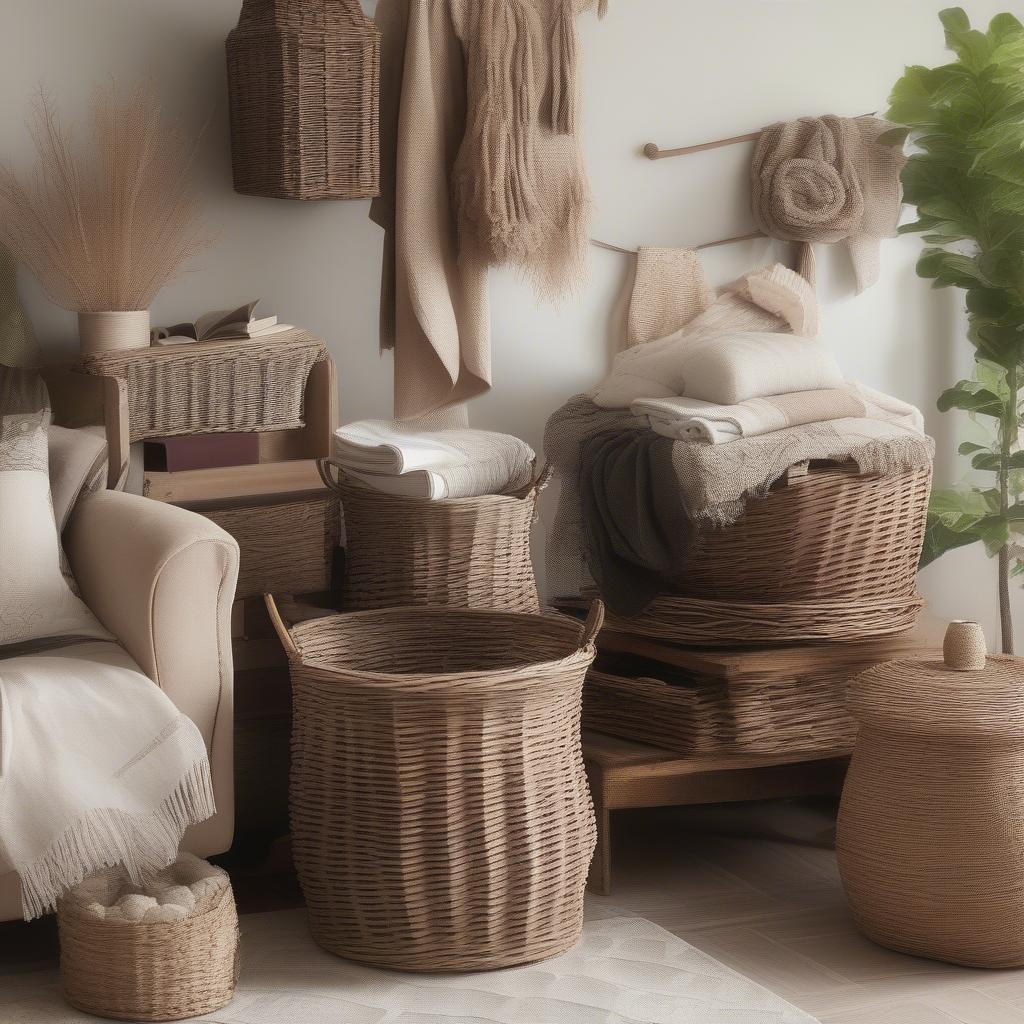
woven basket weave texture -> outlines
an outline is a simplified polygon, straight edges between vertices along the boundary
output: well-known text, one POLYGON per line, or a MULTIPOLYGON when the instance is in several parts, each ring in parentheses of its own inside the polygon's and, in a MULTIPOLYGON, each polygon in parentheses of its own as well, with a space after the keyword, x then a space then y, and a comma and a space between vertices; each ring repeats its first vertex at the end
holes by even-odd
POLYGON ((817 467, 776 486, 765 497, 751 500, 737 524, 701 534, 688 558, 686 574, 674 580, 638 617, 610 616, 609 623, 615 630, 700 646, 740 643, 794 643, 814 641, 848 641, 899 634, 914 627, 923 604, 916 590, 916 575, 923 543, 931 481, 931 467, 889 476, 859 474, 852 464, 817 467))
POLYGON ((407 971, 452 971, 493 969, 544 959, 572 947, 582 931, 584 886, 597 835, 579 738, 582 679, 593 658, 602 609, 597 604, 585 628, 569 617, 437 608, 392 609, 338 615, 300 623, 281 637, 290 651, 294 706, 291 790, 293 851, 315 941, 336 955, 407 971))
POLYGON ((539 600, 530 551, 530 531, 535 520, 538 495, 545 478, 515 494, 436 501, 385 494, 362 485, 345 476, 333 482, 327 464, 321 463, 322 477, 340 493, 344 523, 345 574, 341 584, 342 608, 354 610, 421 605, 464 607, 517 612, 538 612, 539 600))
POLYGON ((329 492, 289 495, 285 500, 263 501, 235 501, 223 507, 195 507, 197 511, 231 534, 240 545, 240 564, 236 599, 259 596, 272 591, 305 594, 331 590, 334 555, 340 536, 340 506, 337 496, 329 492))
POLYGON ((307 332, 295 329, 273 335, 268 339, 183 344, 101 353, 84 357, 82 365, 87 372, 124 379, 128 397, 131 441, 185 434, 284 430, 302 427, 306 381, 314 364, 326 358, 325 344, 307 332))
POLYGON ((1024 659, 991 656, 982 672, 960 672, 937 661, 888 662, 860 675, 851 685, 851 708, 861 727, 841 803, 837 841, 840 870, 855 922, 872 940, 901 952, 977 967, 1000 968, 1024 965, 1024 902, 1018 897, 1024 870, 1024 659))
POLYGON ((174 1021, 207 1014, 224 1007, 233 997, 237 975, 238 918, 233 894, 229 886, 210 908, 178 922, 157 924, 99 920, 65 901, 58 906, 61 954, 61 974, 64 997, 76 1008, 103 1018, 132 1021, 174 1021))
POLYGON ((363 13, 358 0, 245 0, 237 27, 230 33, 226 44, 234 179, 236 191, 259 196, 306 200, 372 198, 379 192, 379 119, 380 37, 376 26, 363 13))

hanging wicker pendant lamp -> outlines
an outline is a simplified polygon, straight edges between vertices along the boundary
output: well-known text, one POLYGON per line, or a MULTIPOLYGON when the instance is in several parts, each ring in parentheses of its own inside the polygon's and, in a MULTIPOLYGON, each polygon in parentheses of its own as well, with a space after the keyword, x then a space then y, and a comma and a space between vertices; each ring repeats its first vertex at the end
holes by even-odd
POLYGON ((239 21, 226 39, 234 185, 238 192, 258 196, 306 200, 372 198, 379 193, 379 97, 380 33, 355 0, 244 0, 239 21))

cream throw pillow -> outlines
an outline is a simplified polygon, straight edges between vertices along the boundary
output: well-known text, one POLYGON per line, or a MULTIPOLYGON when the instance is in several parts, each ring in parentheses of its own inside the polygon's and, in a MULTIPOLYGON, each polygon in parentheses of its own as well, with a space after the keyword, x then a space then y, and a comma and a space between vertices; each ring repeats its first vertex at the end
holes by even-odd
POLYGON ((73 592, 61 569, 61 553, 49 486, 47 429, 51 418, 46 388, 37 372, 0 366, 0 568, 0 646, 52 639, 62 641, 74 638, 112 639, 84 604, 73 592))

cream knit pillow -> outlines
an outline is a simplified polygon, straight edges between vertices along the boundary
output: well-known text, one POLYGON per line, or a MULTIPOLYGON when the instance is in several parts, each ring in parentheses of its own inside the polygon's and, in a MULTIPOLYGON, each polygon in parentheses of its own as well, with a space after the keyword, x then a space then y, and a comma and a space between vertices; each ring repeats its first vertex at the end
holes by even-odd
POLYGON ((0 366, 0 567, 0 647, 33 641, 87 638, 110 639, 109 635, 73 591, 61 570, 61 552, 51 499, 48 471, 47 429, 51 418, 46 388, 37 372, 0 366))

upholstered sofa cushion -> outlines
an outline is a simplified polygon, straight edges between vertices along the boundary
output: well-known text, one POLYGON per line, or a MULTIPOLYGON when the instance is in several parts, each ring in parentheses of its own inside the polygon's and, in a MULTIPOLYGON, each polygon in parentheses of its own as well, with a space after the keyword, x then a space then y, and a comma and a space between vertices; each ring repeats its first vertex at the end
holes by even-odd
POLYGON ((103 427, 66 428, 51 423, 48 429, 48 466, 52 502, 58 533, 62 533, 71 512, 81 494, 94 492, 106 486, 108 447, 103 427))
POLYGON ((74 593, 62 570, 62 556, 49 485, 47 431, 51 417, 45 386, 36 372, 0 366, 0 566, 0 647, 42 640, 77 638, 109 638, 109 634, 74 593))

